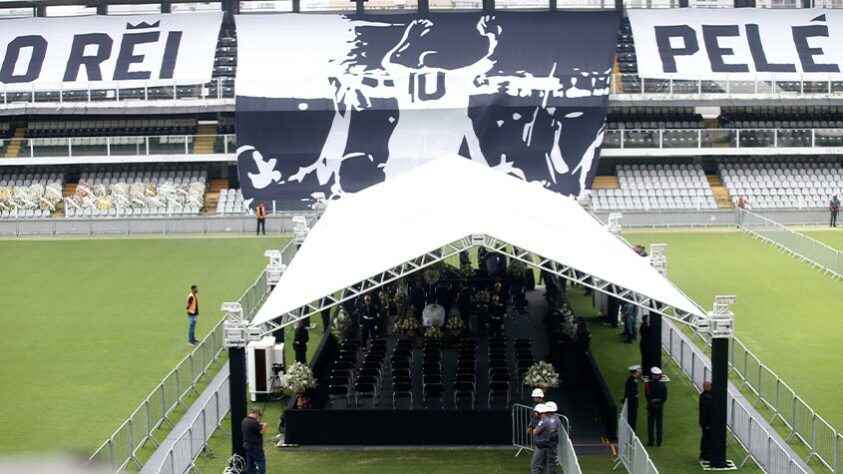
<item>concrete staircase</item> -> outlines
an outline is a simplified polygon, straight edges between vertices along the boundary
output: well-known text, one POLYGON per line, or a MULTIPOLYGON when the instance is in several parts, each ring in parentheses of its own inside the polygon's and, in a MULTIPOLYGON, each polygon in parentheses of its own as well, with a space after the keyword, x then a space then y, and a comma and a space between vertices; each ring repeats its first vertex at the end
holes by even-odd
POLYGON ((727 188, 723 186, 718 175, 706 175, 709 185, 718 208, 723 209, 729 209, 733 207, 731 196, 727 188))
POLYGON ((596 176, 592 184, 592 189, 619 189, 619 184, 617 176, 596 176))
POLYGON ((16 128, 10 144, 6 151, 5 156, 7 158, 14 158, 18 157, 22 147, 22 143, 27 128, 23 127, 16 128))
MULTIPOLYGON (((62 197, 65 198, 75 195, 78 183, 65 183, 62 192, 62 197)), ((63 218, 66 214, 66 210, 63 199, 61 203, 56 206, 56 211, 52 215, 53 218, 63 218)))
POLYGON ((217 128, 216 124, 199 123, 197 127, 196 136, 194 140, 194 147, 193 154, 214 154, 214 148, 215 136, 217 133, 217 128))
POLYGON ((204 214, 215 214, 217 205, 219 201, 220 191, 224 190, 228 188, 228 180, 224 179, 213 179, 209 181, 209 185, 205 195, 205 199, 204 214))

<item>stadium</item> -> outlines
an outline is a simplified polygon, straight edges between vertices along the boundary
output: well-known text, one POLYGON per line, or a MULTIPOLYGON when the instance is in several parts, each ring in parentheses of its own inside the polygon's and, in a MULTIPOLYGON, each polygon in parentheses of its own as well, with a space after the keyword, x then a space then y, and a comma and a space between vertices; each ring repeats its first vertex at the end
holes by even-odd
POLYGON ((173 1, 0 0, 0 331, 6 338, 0 395, 0 472, 317 473, 688 473, 719 470, 776 473, 841 472, 843 418, 839 356, 843 236, 836 223, 843 183, 843 4, 838 0, 228 0, 194 3, 173 1))

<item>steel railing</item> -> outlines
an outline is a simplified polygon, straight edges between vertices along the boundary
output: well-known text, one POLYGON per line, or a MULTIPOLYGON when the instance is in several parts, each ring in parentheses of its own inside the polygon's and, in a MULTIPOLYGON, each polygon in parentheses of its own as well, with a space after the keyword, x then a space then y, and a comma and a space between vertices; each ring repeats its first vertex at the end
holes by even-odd
POLYGON ((652 79, 642 77, 635 73, 612 74, 610 91, 614 98, 633 99, 640 96, 656 95, 663 98, 687 98, 697 96, 708 96, 719 98, 737 95, 742 96, 752 95, 765 96, 773 96, 777 98, 792 98, 808 96, 824 96, 843 92, 843 80, 818 80, 792 74, 781 79, 757 78, 742 75, 731 78, 726 74, 721 80, 704 77, 678 79, 674 78, 652 79))
POLYGON ((734 129, 721 128, 713 129, 610 129, 605 131, 603 145, 603 149, 633 150, 642 149, 666 149, 680 151, 684 149, 750 149, 754 150, 782 148, 843 148, 843 129, 825 128, 821 129, 809 128, 788 129, 782 128, 774 128, 752 129, 748 128, 734 129))
POLYGON ((635 432, 628 423, 628 407, 625 401, 622 410, 618 420, 618 441, 617 445, 618 453, 613 469, 617 468, 619 465, 623 465, 627 472, 634 474, 658 474, 658 471, 644 446, 635 432))
POLYGON ((115 103, 123 101, 139 101, 186 100, 194 102, 198 99, 221 99, 234 98, 234 85, 233 78, 229 79, 216 78, 207 83, 201 80, 181 80, 166 84, 156 80, 154 84, 142 81, 131 81, 106 84, 94 82, 81 86, 75 82, 73 88, 64 83, 48 84, 33 84, 27 89, 19 85, 11 86, 0 85, 0 104, 7 105, 20 104, 63 103, 71 105, 78 103, 115 103))
MULTIPOLYGON (((173 135, 137 136, 24 138, 20 140, 20 151, 16 158, 50 158, 73 157, 123 156, 195 155, 215 154, 232 155, 236 152, 235 134, 216 134, 214 135, 173 135), (212 147, 203 152, 196 151, 194 144, 200 141, 209 141, 212 147)), ((0 140, 0 148, 5 141, 11 143, 13 139, 0 140)))
MULTIPOLYGON (((119 472, 134 463, 139 469, 143 464, 138 457, 138 451, 148 443, 158 446, 161 441, 155 438, 155 432, 165 424, 171 428, 175 427, 174 412, 178 407, 187 410, 186 399, 193 395, 198 395, 197 385, 204 380, 211 381, 210 373, 221 367, 221 357, 224 353, 223 340, 223 320, 221 319, 193 350, 161 381, 127 419, 90 457, 90 462, 107 467, 114 472, 119 472)), ((255 281, 239 299, 243 309, 243 314, 251 318, 269 291, 263 270, 255 281)), ((295 248, 288 252, 289 244, 284 249, 285 253, 295 252, 295 248)))
MULTIPOLYGON (((533 411, 532 407, 521 404, 513 404, 511 413, 512 419, 512 445, 518 449, 516 457, 523 451, 533 451, 533 434, 525 428, 530 422, 533 411)), ((577 456, 570 438, 570 424, 568 418, 562 415, 557 415, 562 423, 559 435, 558 449, 557 450, 558 455, 557 462, 563 468, 563 472, 567 474, 581 474, 582 472, 578 462, 577 456)))
POLYGON ((829 274, 838 279, 843 277, 843 252, 817 240, 788 228, 781 224, 766 217, 754 213, 745 209, 736 209, 736 220, 740 228, 754 237, 760 239, 829 274))

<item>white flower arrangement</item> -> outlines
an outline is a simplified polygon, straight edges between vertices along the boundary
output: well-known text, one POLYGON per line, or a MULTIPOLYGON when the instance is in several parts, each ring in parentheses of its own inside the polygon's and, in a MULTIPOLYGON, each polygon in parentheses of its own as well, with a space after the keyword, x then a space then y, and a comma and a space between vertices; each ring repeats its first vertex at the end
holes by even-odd
POLYGON ((302 394, 307 390, 317 387, 317 382, 312 371, 309 367, 299 362, 297 362, 288 368, 284 378, 287 388, 297 394, 302 394))
POLYGON ((404 334, 409 336, 414 334, 419 328, 419 324, 417 320, 411 315, 406 316, 397 320, 395 325, 396 331, 404 334))
POLYGON ((480 290, 475 293, 474 298, 474 302, 479 305, 484 305, 489 303, 490 299, 490 295, 488 291, 484 290, 480 290))
POLYGON ((536 387, 540 387, 544 389, 559 386, 559 375, 553 368, 551 364, 543 361, 539 361, 532 365, 525 374, 524 381, 525 385, 536 387))
POLYGON ((458 310, 455 315, 453 308, 451 314, 448 321, 446 325, 447 329, 454 334, 461 334, 465 329, 465 324, 460 316, 458 310))
POLYGON ((441 270, 436 266, 431 266, 424 270, 423 275, 425 282, 429 285, 433 285, 438 282, 441 276, 441 270))
POLYGON ((441 340, 444 338, 444 334, 442 330, 439 326, 429 326, 425 328, 424 336, 426 340, 441 340))
POLYGON ((338 342, 342 342, 345 340, 352 325, 352 320, 344 308, 340 307, 337 316, 331 321, 330 330, 331 334, 338 342))

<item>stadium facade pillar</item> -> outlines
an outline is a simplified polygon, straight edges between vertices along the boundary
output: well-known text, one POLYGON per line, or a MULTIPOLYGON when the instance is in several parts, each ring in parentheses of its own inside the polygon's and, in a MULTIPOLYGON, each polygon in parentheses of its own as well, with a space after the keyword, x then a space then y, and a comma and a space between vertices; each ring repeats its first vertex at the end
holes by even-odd
POLYGON ((230 15, 234 15, 239 14, 239 0, 222 0, 222 10, 230 15))
POLYGON ((422 15, 427 15, 429 12, 429 0, 418 0, 418 6, 417 4, 418 13, 422 15))
POLYGON ((231 347, 229 350, 229 364, 230 372, 229 385, 231 412, 231 423, 232 455, 236 454, 241 456, 245 456, 245 451, 243 445, 243 435, 241 427, 241 422, 247 415, 246 373, 245 348, 241 347, 231 347))
POLYGON ((96 5, 96 14, 99 15, 108 15, 108 5, 106 4, 96 5))
POLYGON ((39 5, 34 8, 34 15, 37 17, 46 17, 47 15, 47 7, 43 5, 39 5))
POLYGON ((172 3, 169 1, 162 1, 160 5, 161 13, 171 13, 172 9, 172 3))
POLYGON ((482 9, 484 13, 490 13, 495 11, 495 0, 483 0, 482 3, 482 9))
POLYGON ((615 9, 619 11, 622 11, 624 8, 624 0, 615 0, 615 9))
POLYGON ((689 0, 679 0, 679 7, 682 8, 688 8, 689 6, 689 0))

